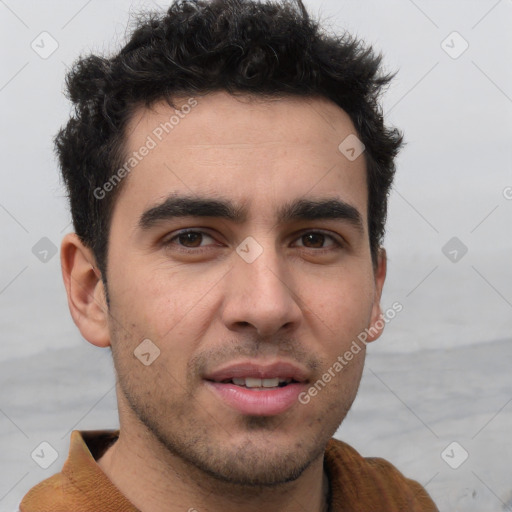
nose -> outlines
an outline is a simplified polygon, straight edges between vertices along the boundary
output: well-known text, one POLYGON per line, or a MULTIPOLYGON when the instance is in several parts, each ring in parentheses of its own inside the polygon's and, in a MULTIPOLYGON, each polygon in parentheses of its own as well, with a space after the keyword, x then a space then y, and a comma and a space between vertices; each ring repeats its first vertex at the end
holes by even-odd
POLYGON ((273 250, 267 248, 255 261, 248 263, 236 254, 233 255, 235 260, 227 282, 222 311, 222 318, 226 327, 232 331, 255 330, 260 337, 270 337, 277 334, 283 330, 293 330, 299 325, 302 317, 302 311, 300 305, 300 298, 295 291, 296 285, 291 273, 273 250))

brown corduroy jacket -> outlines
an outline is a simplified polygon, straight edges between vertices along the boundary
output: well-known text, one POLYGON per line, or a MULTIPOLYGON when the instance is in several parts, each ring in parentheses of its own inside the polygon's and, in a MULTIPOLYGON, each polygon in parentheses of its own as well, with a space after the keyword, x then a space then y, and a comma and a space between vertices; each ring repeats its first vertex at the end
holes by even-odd
MULTIPOLYGON (((339 440, 331 439, 326 448, 324 459, 324 466, 330 482, 330 512, 438 512, 437 507, 420 484, 403 476, 397 469, 384 459, 376 458, 364 458, 348 445, 339 440)), ((70 452, 61 472, 43 481, 31 489, 23 499, 20 505, 20 512, 139 512, 137 508, 129 502, 107 477, 96 462, 118 437, 118 431, 73 431, 71 435, 70 452)))

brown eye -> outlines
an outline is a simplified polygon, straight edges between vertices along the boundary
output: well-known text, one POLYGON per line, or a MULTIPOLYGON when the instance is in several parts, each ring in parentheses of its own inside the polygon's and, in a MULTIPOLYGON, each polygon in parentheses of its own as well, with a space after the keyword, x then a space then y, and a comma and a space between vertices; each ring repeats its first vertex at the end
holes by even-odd
POLYGON ((322 248, 324 244, 325 240, 325 235, 318 233, 308 233, 301 237, 303 245, 309 248, 322 248))
POLYGON ((176 237, 180 244, 186 247, 199 247, 203 239, 202 233, 196 232, 188 232, 180 234, 176 237))
POLYGON ((190 230, 184 230, 178 233, 164 241, 164 245, 170 248, 182 249, 184 250, 205 249, 210 246, 216 245, 213 237, 202 231, 190 230))
POLYGON ((319 249, 332 249, 341 248, 343 244, 337 240, 334 236, 318 231, 311 231, 302 234, 297 240, 296 244, 300 247, 314 250, 319 249))

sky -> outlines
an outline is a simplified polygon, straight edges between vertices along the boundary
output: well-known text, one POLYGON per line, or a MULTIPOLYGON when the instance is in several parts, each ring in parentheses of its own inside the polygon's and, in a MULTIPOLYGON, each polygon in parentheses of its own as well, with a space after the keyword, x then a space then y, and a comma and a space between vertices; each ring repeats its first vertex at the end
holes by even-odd
MULTIPOLYGON (((385 244, 389 262, 383 301, 384 310, 398 300, 404 309, 387 326, 384 334, 371 350, 390 353, 449 348, 512 338, 512 141, 512 34, 509 29, 512 16, 512 0, 450 1, 391 0, 377 1, 304 0, 308 10, 333 32, 350 31, 383 54, 386 70, 398 73, 382 100, 386 121, 404 132, 406 145, 397 160, 397 176, 391 195, 385 244)), ((0 361, 83 343, 70 318, 60 274, 58 247, 64 234, 72 230, 65 197, 52 147, 52 137, 65 122, 71 109, 63 93, 65 72, 80 54, 113 52, 124 43, 129 16, 141 9, 164 7, 164 2, 113 0, 90 0, 44 1, 8 0, 0 3, 0 33, 2 61, 0 72, 1 145, 0 232, 2 237, 0 259, 0 331, 2 339, 0 361)))

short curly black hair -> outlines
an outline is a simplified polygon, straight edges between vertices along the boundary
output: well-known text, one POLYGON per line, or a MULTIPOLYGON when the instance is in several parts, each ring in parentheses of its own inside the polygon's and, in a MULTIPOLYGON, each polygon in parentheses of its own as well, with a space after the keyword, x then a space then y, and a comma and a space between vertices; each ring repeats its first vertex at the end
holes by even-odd
POLYGON ((110 218, 122 183, 100 200, 94 192, 109 181, 125 160, 124 147, 126 126, 137 109, 165 99, 173 106, 173 98, 194 95, 202 95, 221 90, 231 93, 265 96, 327 97, 348 113, 364 146, 367 171, 369 232, 371 253, 374 265, 384 234, 388 195, 395 171, 394 159, 402 143, 401 132, 385 127, 379 101, 381 92, 393 76, 381 72, 382 56, 347 33, 331 35, 309 16, 301 0, 291 0, 260 2, 256 0, 178 0, 165 13, 149 13, 139 18, 128 42, 116 55, 107 58, 95 55, 79 58, 66 77, 68 96, 74 105, 74 111, 68 122, 55 137, 55 146, 68 194, 75 231, 85 245, 92 249, 99 269, 105 281, 110 218))

